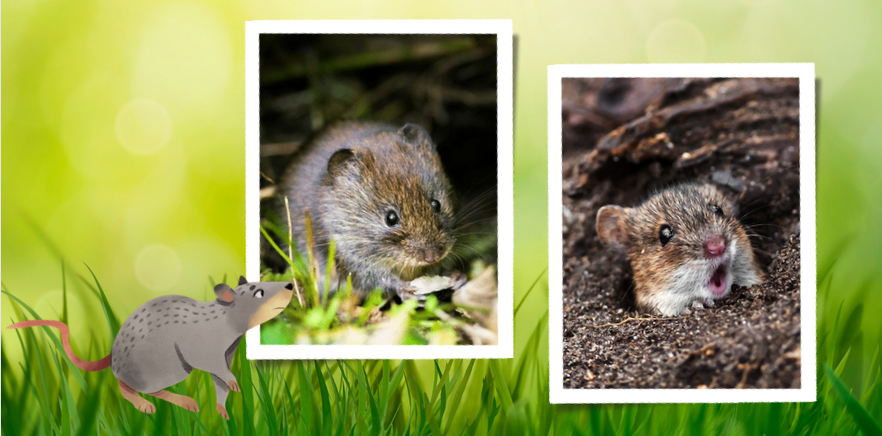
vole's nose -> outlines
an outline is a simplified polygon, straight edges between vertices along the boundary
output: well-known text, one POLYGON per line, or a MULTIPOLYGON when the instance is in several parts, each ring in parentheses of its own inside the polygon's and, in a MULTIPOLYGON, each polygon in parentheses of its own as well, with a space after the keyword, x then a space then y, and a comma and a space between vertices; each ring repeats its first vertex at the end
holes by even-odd
POLYGON ((423 249, 418 250, 417 255, 418 260, 426 264, 433 264, 440 260, 440 254, 437 250, 429 249, 423 249))
POLYGON ((715 236, 707 239, 704 244, 704 249, 705 255, 709 258, 713 258, 722 255, 725 251, 726 246, 725 241, 721 236, 715 236))

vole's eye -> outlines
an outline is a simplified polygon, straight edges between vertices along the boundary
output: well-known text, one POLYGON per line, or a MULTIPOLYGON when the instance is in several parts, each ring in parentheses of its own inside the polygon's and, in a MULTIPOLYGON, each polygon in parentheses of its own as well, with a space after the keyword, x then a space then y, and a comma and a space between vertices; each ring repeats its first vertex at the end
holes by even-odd
POLYGON ((439 213, 441 210, 441 205, 440 201, 436 200, 437 199, 432 199, 430 203, 431 206, 433 210, 437 213, 439 213))
POLYGON ((672 229, 669 225, 665 224, 660 227, 659 232, 659 240, 663 247, 665 245, 673 238, 674 234, 672 229))
POLYGON ((393 227, 399 224, 400 220, 400 219, 397 213, 394 210, 390 210, 386 212, 385 217, 385 222, 387 226, 392 227, 393 227))
POLYGON ((708 209, 713 213, 721 217, 725 216, 724 215, 722 208, 716 205, 712 204, 708 204, 708 209))
POLYGON ((260 289, 258 289, 258 290, 254 292, 253 297, 256 298, 263 298, 264 294, 264 290, 260 289))

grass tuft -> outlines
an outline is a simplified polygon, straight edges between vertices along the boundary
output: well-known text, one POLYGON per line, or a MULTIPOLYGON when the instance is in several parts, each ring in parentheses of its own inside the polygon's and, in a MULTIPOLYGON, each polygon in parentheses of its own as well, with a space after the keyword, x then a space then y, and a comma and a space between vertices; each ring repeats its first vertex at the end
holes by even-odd
POLYGON ((353 293, 351 276, 346 278, 345 284, 330 297, 320 298, 329 295, 332 280, 320 278, 318 271, 324 270, 323 277, 335 277, 337 270, 334 263, 335 245, 332 241, 328 248, 327 265, 319 266, 313 247, 314 243, 309 216, 307 216, 307 248, 306 259, 299 253, 290 237, 282 228, 270 221, 264 221, 260 229, 265 239, 276 253, 288 264, 288 269, 279 275, 265 267, 261 275, 261 281, 295 281, 303 291, 304 298, 291 303, 282 315, 261 326, 261 343, 274 345, 311 344, 344 344, 355 345, 370 344, 399 345, 452 345, 463 342, 457 328, 475 322, 466 318, 438 317, 436 312, 455 313, 458 309, 469 310, 481 310, 465 306, 448 303, 440 304, 436 296, 430 296, 421 308, 415 299, 396 304, 392 299, 384 297, 382 290, 377 289, 363 301, 353 293), (287 253, 276 240, 288 248, 287 253))
MULTIPOLYGON (((502 434, 547 435, 662 435, 733 434, 802 435, 853 434, 878 435, 880 409, 880 375, 878 347, 861 385, 849 387, 838 374, 853 373, 861 364, 851 357, 851 344, 823 347, 822 360, 841 352, 834 364, 823 364, 826 376, 819 378, 817 403, 677 405, 552 405, 548 403, 548 362, 541 342, 546 336, 547 313, 538 320, 515 360, 359 361, 309 361, 287 362, 245 360, 245 344, 239 346, 232 369, 244 391, 230 394, 226 404, 232 420, 224 421, 214 410, 214 387, 209 375, 198 370, 170 391, 195 397, 201 410, 195 414, 151 397, 146 397, 158 407, 155 415, 144 415, 122 399, 110 370, 90 374, 75 368, 62 351, 59 336, 49 328, 17 330, 17 344, 24 356, 22 361, 11 361, 7 352, 14 342, 8 340, 2 351, 2 434, 7 435, 177 434, 184 435, 308 434, 324 435, 473 435, 502 434)), ((91 358, 110 348, 110 337, 71 337, 73 344, 94 344, 88 354, 91 358)), ((5 288, 2 293, 12 301, 16 315, 12 322, 41 316, 5 288)), ((844 329, 833 324, 826 340, 835 341, 844 329)), ((103 303, 106 299, 96 278, 94 298, 103 303)), ((851 318, 853 309, 842 308, 838 323, 851 318)), ((108 301, 105 314, 109 325, 115 317, 108 301)))

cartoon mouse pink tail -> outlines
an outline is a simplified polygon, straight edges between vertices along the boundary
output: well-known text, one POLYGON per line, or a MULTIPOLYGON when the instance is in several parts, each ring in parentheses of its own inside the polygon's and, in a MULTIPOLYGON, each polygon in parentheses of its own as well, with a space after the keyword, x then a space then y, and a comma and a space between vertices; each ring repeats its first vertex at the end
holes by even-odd
POLYGON ((83 370, 92 372, 102 370, 110 366, 111 358, 111 354, 97 361, 85 361, 78 357, 71 349, 69 339, 69 327, 60 321, 48 320, 31 320, 13 324, 7 327, 13 329, 40 326, 48 326, 60 329, 62 342, 67 355, 76 366, 83 370))

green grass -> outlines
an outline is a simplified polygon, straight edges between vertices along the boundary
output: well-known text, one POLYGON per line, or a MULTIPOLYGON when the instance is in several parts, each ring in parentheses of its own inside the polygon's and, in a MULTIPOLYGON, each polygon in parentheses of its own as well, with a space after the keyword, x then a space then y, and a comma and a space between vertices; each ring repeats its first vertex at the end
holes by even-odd
MULTIPOLYGON (((547 314, 537 321, 523 349, 512 360, 361 361, 246 361, 245 346, 240 346, 232 368, 244 392, 231 394, 226 404, 232 419, 226 422, 214 410, 213 384, 209 375, 197 370, 186 380, 169 390, 195 397, 201 409, 195 414, 150 397, 158 409, 153 416, 138 412, 118 394, 116 381, 109 370, 93 373, 84 372, 73 366, 63 352, 57 331, 49 328, 17 329, 18 344, 3 344, 2 433, 9 435, 173 434, 190 435, 213 434, 436 435, 457 434, 596 435, 680 435, 729 434, 758 435, 852 434, 879 435, 880 397, 880 359, 878 346, 860 386, 847 386, 840 378, 862 366, 850 357, 849 342, 842 342, 843 322, 854 315, 840 311, 832 324, 822 324, 822 331, 831 331, 820 339, 818 403, 660 405, 549 405, 547 351, 542 345, 547 333, 547 314), (22 361, 11 361, 6 350, 12 346, 20 346, 25 356, 22 361), (18 368, 21 375, 10 375, 18 368)), ((73 346, 87 359, 95 359, 109 352, 111 338, 72 337, 73 346)), ((107 301, 97 277, 89 288, 104 310, 105 321, 112 330, 121 323, 107 301)), ((15 302, 13 321, 40 317, 4 287, 3 294, 15 302)))
MULTIPOLYGON (((456 327, 469 322, 460 318, 454 318, 444 321, 435 316, 437 309, 449 313, 458 308, 476 310, 450 303, 440 304, 436 296, 429 296, 422 307, 413 299, 398 305, 383 296, 383 291, 378 289, 362 302, 352 292, 351 276, 345 286, 328 299, 319 296, 329 294, 329 281, 321 289, 319 269, 324 269, 324 276, 330 277, 335 269, 334 260, 334 243, 330 245, 327 265, 318 266, 313 249, 308 249, 305 256, 298 251, 283 228, 266 219, 261 228, 262 235, 275 251, 289 266, 285 273, 276 273, 265 267, 261 268, 261 281, 296 281, 298 285, 295 296, 282 314, 261 327, 261 343, 275 345, 308 344, 357 344, 368 342, 395 345, 456 345, 458 337, 456 327), (280 248, 270 233, 283 242, 290 251, 280 248), (390 307, 382 313, 382 323, 373 318, 381 316, 379 307, 390 307)), ((306 223, 308 247, 314 247, 309 217, 306 223)))

